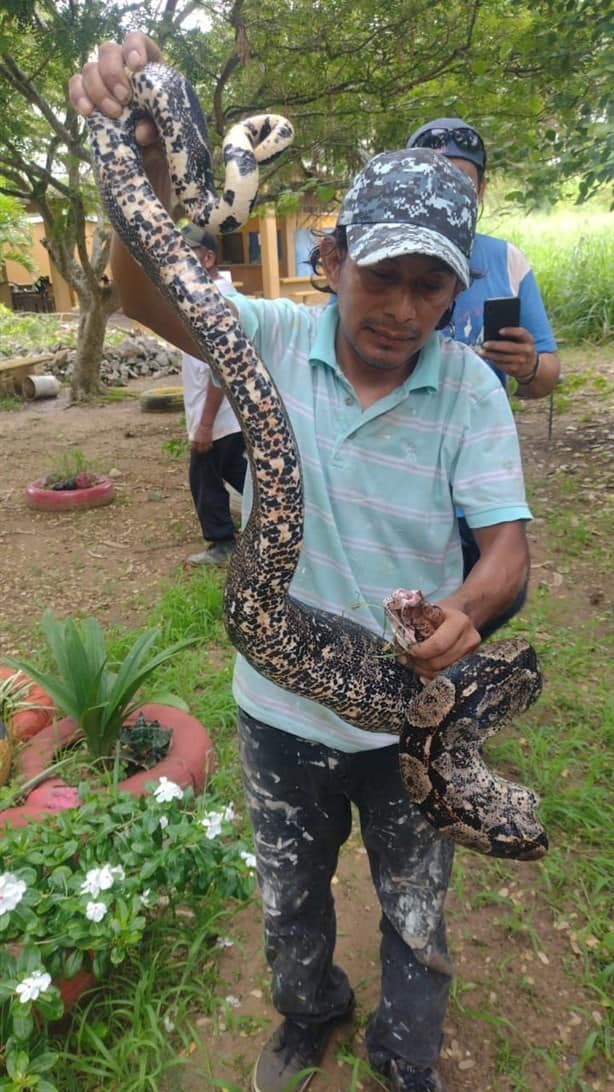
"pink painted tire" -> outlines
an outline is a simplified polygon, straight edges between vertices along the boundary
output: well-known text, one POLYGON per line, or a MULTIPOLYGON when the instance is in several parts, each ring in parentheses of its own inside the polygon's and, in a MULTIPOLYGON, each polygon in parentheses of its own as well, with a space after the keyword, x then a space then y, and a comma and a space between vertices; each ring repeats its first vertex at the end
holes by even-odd
MULTIPOLYGON (((120 781, 119 788, 136 796, 144 795, 163 775, 183 788, 192 787, 196 795, 201 793, 208 778, 214 772, 216 764, 214 747, 207 731, 200 721, 182 710, 162 704, 149 703, 143 705, 129 717, 127 723, 133 723, 140 711, 149 720, 158 720, 162 726, 173 731, 168 754, 153 767, 120 781)), ((69 786, 60 777, 50 777, 39 784, 29 793, 24 804, 0 811, 0 835, 5 826, 20 827, 47 814, 79 806, 80 801, 77 790, 69 786)), ((63 718, 44 728, 33 737, 16 756, 16 765, 19 776, 25 782, 35 779, 52 764, 56 751, 78 737, 78 730, 72 718, 63 718)))
POLYGON ((44 479, 37 479, 27 485, 25 489, 26 504, 30 508, 41 511, 60 512, 78 510, 104 506, 112 502, 114 495, 114 483, 112 479, 100 474, 96 484, 88 488, 69 490, 55 491, 44 487, 44 479))

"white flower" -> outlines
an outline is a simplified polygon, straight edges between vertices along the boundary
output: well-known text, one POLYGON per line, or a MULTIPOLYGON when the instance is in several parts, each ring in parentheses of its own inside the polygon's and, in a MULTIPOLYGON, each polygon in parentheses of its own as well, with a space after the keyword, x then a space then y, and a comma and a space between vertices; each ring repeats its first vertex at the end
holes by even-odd
POLYGON ((237 997, 233 995, 229 995, 225 998, 225 1002, 231 1007, 239 1007, 241 1003, 237 997))
POLYGON ((5 872, 0 875, 0 915, 12 911, 19 903, 22 899, 27 889, 27 885, 24 881, 17 878, 13 873, 5 872))
POLYGON ((202 819, 201 823, 206 833, 206 837, 208 840, 212 840, 219 836, 222 832, 223 813, 217 812, 211 812, 202 819))
POLYGON ((232 802, 224 809, 223 818, 225 821, 232 822, 235 817, 234 806, 232 802))
POLYGON ((151 890, 152 889, 148 888, 144 890, 140 896, 140 901, 142 905, 147 909, 150 905, 150 900, 151 890))
POLYGON ((20 1002, 24 1004, 28 1002, 37 1000, 40 994, 49 988, 51 984, 51 977, 48 973, 40 971, 35 971, 16 986, 16 992, 19 997, 20 1002))
POLYGON ((183 791, 178 784, 170 780, 166 776, 161 776, 158 785, 154 791, 154 797, 158 803, 164 803, 172 801, 174 799, 183 799, 183 791))
POLYGON ((245 862, 247 868, 253 871, 256 867, 256 858, 254 854, 245 851, 241 851, 240 854, 241 859, 245 862))
POLYGON ((216 940, 216 947, 221 948, 226 948, 234 946, 234 942, 230 938, 222 936, 218 936, 216 940))
POLYGON ((161 815, 159 821, 159 825, 162 829, 166 829, 169 825, 169 821, 166 815, 161 815))
POLYGON ((90 869, 86 874, 86 878, 81 887, 81 894, 90 894, 95 898, 99 895, 100 891, 108 890, 112 887, 116 877, 120 879, 124 879, 124 872, 121 866, 112 866, 108 863, 99 868, 90 869))
POLYGON ((103 902, 98 902, 88 901, 85 912, 87 919, 95 923, 98 923, 103 919, 107 912, 107 905, 103 902))
POLYGON ((175 1025, 170 1015, 166 1014, 163 1019, 163 1024, 166 1031, 170 1033, 175 1029, 175 1025))

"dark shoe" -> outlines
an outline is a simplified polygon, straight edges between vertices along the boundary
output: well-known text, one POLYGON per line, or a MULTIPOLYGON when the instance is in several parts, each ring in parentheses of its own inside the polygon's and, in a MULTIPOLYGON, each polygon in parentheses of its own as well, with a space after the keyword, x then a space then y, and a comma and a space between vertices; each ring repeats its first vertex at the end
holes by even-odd
POLYGON ((390 1060, 387 1069, 387 1075, 390 1080, 391 1092, 445 1092, 445 1087, 436 1070, 432 1068, 418 1068, 399 1058, 390 1060))
POLYGON ((302 1092, 310 1082, 321 1062, 334 1027, 338 1024, 350 1018, 354 1010, 354 997, 344 1013, 320 1024, 304 1024, 288 1019, 284 1020, 265 1045, 256 1063, 252 1084, 253 1092, 284 1092, 290 1084, 292 1092, 302 1092), (298 1080, 296 1076, 304 1070, 312 1070, 298 1080))
POLYGON ((224 541, 219 543, 200 553, 191 555, 186 559, 190 565, 199 565, 222 564, 228 561, 235 547, 235 541, 224 541))

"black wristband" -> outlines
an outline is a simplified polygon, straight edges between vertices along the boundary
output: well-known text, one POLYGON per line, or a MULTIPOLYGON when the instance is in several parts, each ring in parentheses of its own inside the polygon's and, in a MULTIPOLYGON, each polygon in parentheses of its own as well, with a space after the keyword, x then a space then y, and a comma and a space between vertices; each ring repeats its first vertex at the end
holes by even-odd
POLYGON ((531 371, 524 377, 517 376, 516 379, 519 384, 525 386, 530 384, 536 376, 541 362, 540 354, 536 351, 536 356, 535 363, 531 371))

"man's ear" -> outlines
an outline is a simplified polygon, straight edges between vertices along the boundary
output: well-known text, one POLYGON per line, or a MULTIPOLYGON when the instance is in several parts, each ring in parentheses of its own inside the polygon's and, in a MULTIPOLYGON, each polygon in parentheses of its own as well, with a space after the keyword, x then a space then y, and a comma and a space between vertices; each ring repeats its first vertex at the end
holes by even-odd
POLYGON ((324 236, 321 241, 320 246, 320 263, 326 276, 329 287, 336 292, 339 280, 343 259, 339 252, 336 242, 331 236, 324 236))

